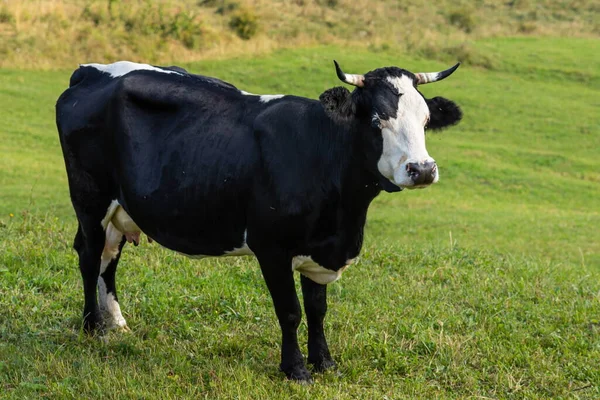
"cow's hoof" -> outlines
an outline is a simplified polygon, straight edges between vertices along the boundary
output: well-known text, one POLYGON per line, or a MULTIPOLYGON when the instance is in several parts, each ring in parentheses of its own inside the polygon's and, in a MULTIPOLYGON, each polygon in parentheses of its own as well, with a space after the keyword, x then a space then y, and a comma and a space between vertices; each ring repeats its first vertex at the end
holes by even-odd
POLYGON ((337 365, 331 358, 326 358, 328 359, 317 360, 319 361, 313 361, 315 362, 309 360, 309 364, 311 364, 313 368, 314 371, 320 373, 330 369, 334 369, 338 366, 337 365))
POLYGON ((126 320, 122 317, 117 319, 113 318, 110 314, 105 314, 104 319, 105 331, 126 332, 131 332, 131 329, 127 325, 126 320))
POLYGON ((108 331, 112 331, 120 333, 128 333, 132 332, 130 328, 125 324, 119 324, 113 323, 106 326, 106 330, 108 331))
POLYGON ((312 383, 312 378, 310 373, 303 364, 302 366, 296 366, 288 368, 280 368, 286 375, 287 379, 295 381, 299 383, 307 384, 312 383))
POLYGON ((102 328, 102 321, 101 317, 97 314, 96 315, 92 314, 85 314, 83 318, 83 329, 86 334, 93 336, 99 332, 102 328))

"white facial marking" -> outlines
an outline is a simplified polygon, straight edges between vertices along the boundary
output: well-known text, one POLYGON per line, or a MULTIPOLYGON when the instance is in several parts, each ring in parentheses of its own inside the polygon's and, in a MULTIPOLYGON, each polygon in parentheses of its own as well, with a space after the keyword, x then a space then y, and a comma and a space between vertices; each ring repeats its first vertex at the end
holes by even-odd
POLYGON ((96 63, 86 64, 81 64, 82 67, 92 67, 102 72, 108 73, 113 78, 119 77, 127 74, 133 71, 140 70, 147 70, 154 71, 167 74, 173 74, 182 75, 180 72, 174 71, 158 68, 147 64, 143 64, 126 61, 120 61, 110 64, 100 64, 96 63))
MULTIPOLYGON (((388 77, 387 79, 401 94, 398 101, 397 115, 387 120, 380 120, 380 126, 382 130, 383 144, 383 151, 377 165, 382 175, 399 187, 410 187, 414 184, 405 167, 409 163, 435 162, 427 152, 425 145, 424 122, 429 116, 429 109, 424 99, 414 87, 412 79, 404 75, 400 77, 388 77)), ((436 172, 435 182, 439 179, 436 172)))
POLYGON ((297 271, 304 275, 316 283, 324 285, 334 282, 340 278, 343 272, 353 260, 348 260, 347 265, 336 271, 324 268, 317 263, 310 256, 302 255, 293 257, 292 262, 292 271, 297 271))

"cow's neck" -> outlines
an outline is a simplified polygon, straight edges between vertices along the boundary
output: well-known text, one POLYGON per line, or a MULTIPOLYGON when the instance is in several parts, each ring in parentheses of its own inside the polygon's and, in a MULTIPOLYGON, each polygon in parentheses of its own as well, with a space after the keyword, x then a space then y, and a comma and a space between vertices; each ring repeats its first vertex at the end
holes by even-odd
POLYGON ((366 170, 363 156, 360 152, 361 147, 359 143, 362 136, 357 126, 352 128, 351 133, 353 140, 347 142, 347 155, 343 169, 342 185, 339 195, 322 205, 321 214, 312 234, 311 253, 316 261, 325 268, 336 269, 342 266, 349 259, 355 258, 359 253, 362 246, 364 227, 368 208, 373 199, 380 193, 381 189, 376 177, 370 172, 366 170))

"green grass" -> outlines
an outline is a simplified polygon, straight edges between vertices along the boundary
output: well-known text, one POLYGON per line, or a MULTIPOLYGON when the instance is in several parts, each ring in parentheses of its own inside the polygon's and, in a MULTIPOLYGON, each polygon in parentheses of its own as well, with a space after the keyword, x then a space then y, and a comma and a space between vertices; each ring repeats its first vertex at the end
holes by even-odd
MULTIPOLYGON (((330 306, 326 330, 340 372, 315 375, 316 385, 302 386, 285 381, 277 369, 279 357, 279 328, 257 264, 252 258, 190 260, 155 246, 126 247, 118 277, 124 314, 133 332, 129 334, 110 333, 103 341, 81 334, 82 289, 72 244, 75 228, 52 110, 56 99, 68 84, 69 71, 40 72, 0 69, 0 260, 0 398, 316 398, 321 399, 366 398, 599 398, 600 394, 600 190, 599 129, 600 59, 597 40, 513 38, 478 41, 472 45, 495 66, 490 71, 464 65, 449 80, 421 88, 426 95, 450 97, 462 106, 466 117, 457 128, 428 136, 428 152, 438 161, 442 180, 430 189, 380 195, 369 212, 366 244, 359 263, 346 272, 340 282, 330 285, 330 306)), ((387 52, 323 47, 278 51, 269 56, 187 64, 192 71, 221 77, 248 91, 258 93, 289 93, 317 97, 324 89, 338 85, 330 59, 336 58, 348 73, 359 73, 384 65, 397 65, 414 71, 441 69, 445 64, 387 52)), ((306 326, 300 326, 300 340, 305 349, 306 326)))

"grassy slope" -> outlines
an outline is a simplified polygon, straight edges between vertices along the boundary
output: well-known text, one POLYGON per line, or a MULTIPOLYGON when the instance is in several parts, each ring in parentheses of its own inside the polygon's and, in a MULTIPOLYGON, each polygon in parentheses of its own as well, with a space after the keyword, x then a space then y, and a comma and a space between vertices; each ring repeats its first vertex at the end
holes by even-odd
MULTIPOLYGON (((249 259, 191 261, 152 246, 126 250, 120 273, 124 313, 134 331, 132 335, 111 334, 105 344, 79 335, 81 291, 74 252, 70 248, 74 230, 61 157, 53 121, 53 103, 68 81, 68 72, 0 71, 0 109, 9 110, 0 121, 0 217, 4 222, 0 230, 0 398, 53 397, 146 397, 304 398, 461 397, 468 396, 513 397, 600 396, 599 356, 600 272, 598 126, 599 54, 596 40, 500 39, 478 42, 477 47, 499 63, 496 72, 464 67, 449 80, 422 88, 428 96, 442 95, 457 101, 466 113, 460 127, 428 137, 428 149, 440 165, 442 181, 428 190, 380 196, 370 211, 366 247, 360 263, 330 288, 331 304, 327 331, 342 374, 317 375, 318 385, 303 388, 283 381, 276 371, 279 335, 271 305, 255 263, 249 259)), ((266 58, 205 62, 189 66, 193 71, 219 76, 248 91, 260 93, 293 93, 313 97, 337 83, 330 60, 334 55, 348 72, 361 72, 383 65, 398 65, 414 70, 437 69, 444 65, 382 52, 328 48, 280 51, 266 58)))
POLYGON ((407 2, 392 0, 207 0, 192 1, 174 0, 129 0, 125 2, 101 0, 19 0, 0 3, 0 67, 45 68, 67 67, 83 59, 106 62, 124 58, 159 64, 220 58, 228 58, 232 55, 254 55, 275 49, 312 46, 317 44, 358 45, 362 47, 383 48, 440 59, 460 58, 485 65, 490 63, 470 45, 470 40, 519 34, 570 37, 597 37, 600 32, 597 1, 589 0, 566 1, 544 0, 516 0, 512 1, 480 0, 476 2, 449 0, 414 0, 407 2), (249 41, 237 37, 240 32, 248 33, 249 41))

